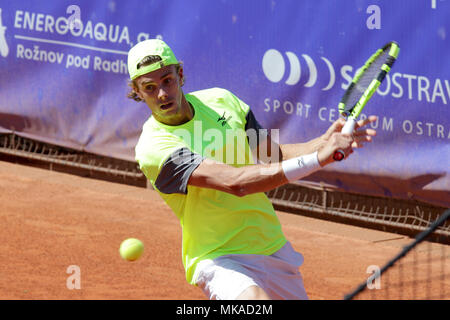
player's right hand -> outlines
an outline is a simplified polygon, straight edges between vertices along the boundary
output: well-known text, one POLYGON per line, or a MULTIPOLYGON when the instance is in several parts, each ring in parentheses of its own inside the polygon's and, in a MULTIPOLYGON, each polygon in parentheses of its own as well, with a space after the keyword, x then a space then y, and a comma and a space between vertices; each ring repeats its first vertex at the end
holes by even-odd
MULTIPOLYGON (((346 158, 352 153, 354 148, 359 148, 363 147, 366 142, 371 142, 374 136, 376 136, 376 130, 366 127, 370 124, 377 121, 377 116, 372 115, 364 119, 362 119, 356 122, 355 128, 351 136, 352 140, 351 149, 350 147, 347 151, 343 148, 339 150, 345 151, 346 158)), ((337 134, 342 135, 340 132, 345 124, 345 119, 340 118, 335 121, 332 124, 327 130, 321 137, 321 146, 319 149, 319 163, 324 166, 335 161, 331 156, 331 159, 327 158, 329 151, 340 141, 336 140, 330 142, 331 139, 340 139, 334 136, 337 134)))
POLYGON ((343 150, 345 154, 345 159, 353 152, 352 145, 354 141, 353 135, 342 134, 339 132, 333 132, 329 137, 325 144, 320 147, 318 151, 318 159, 319 163, 322 167, 326 165, 335 161, 333 158, 334 154, 337 150, 343 150))

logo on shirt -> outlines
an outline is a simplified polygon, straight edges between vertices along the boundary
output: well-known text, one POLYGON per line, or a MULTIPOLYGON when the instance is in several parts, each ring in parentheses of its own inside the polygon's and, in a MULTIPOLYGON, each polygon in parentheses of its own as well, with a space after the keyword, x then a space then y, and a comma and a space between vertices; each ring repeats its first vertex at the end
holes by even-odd
POLYGON ((230 115, 227 119, 226 116, 226 112, 224 112, 222 116, 218 118, 217 122, 219 122, 220 121, 222 126, 225 126, 228 121, 233 117, 231 116, 230 115))

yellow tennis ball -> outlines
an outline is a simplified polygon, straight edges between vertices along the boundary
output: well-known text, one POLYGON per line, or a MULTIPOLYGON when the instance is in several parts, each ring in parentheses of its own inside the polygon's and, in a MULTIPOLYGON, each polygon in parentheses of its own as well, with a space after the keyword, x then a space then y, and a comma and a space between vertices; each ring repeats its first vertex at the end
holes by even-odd
POLYGON ((119 252, 122 258, 129 261, 134 261, 138 259, 142 254, 144 250, 144 246, 142 242, 138 239, 132 238, 131 238, 124 240, 121 244, 119 250, 119 252))

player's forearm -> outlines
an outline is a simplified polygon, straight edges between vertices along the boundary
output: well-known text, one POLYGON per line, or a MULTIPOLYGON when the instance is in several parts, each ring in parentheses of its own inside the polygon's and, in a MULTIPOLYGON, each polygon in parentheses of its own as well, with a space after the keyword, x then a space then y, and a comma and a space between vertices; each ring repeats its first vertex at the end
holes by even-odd
POLYGON ((254 193, 269 191, 288 182, 284 174, 280 163, 251 165, 237 168, 226 164, 214 162, 210 160, 204 160, 191 175, 189 180, 189 184, 197 187, 210 188, 233 194, 237 196, 243 196, 254 193), (220 175, 216 174, 220 171, 220 175))
POLYGON ((322 136, 318 137, 305 143, 287 144, 279 144, 270 138, 261 142, 260 143, 257 150, 255 155, 261 163, 274 163, 300 156, 313 153, 319 150, 326 143, 326 139, 322 136))
POLYGON ((210 188, 233 194, 237 196, 243 196, 255 193, 266 192, 285 184, 291 181, 295 181, 304 177, 321 168, 317 152, 314 153, 291 159, 285 161, 268 164, 261 164, 239 167, 238 168, 208 159, 205 159, 194 171, 191 175, 188 184, 194 186, 205 188, 210 188), (216 173, 220 172, 220 176, 216 173))
POLYGON ((237 168, 230 177, 229 183, 233 186, 233 194, 241 196, 259 192, 266 192, 292 181, 298 180, 320 169, 321 167, 317 151, 313 153, 296 157, 277 163, 255 165, 237 168))
POLYGON ((281 163, 273 163, 271 164, 262 164, 249 166, 238 168, 230 178, 230 184, 232 185, 233 193, 238 196, 243 196, 255 193, 263 192, 267 192, 289 182, 285 175, 282 168, 281 163))
POLYGON ((324 139, 322 137, 318 137, 305 143, 289 144, 281 144, 280 149, 282 156, 282 160, 292 159, 292 158, 307 154, 313 153, 319 150, 325 143, 324 139))

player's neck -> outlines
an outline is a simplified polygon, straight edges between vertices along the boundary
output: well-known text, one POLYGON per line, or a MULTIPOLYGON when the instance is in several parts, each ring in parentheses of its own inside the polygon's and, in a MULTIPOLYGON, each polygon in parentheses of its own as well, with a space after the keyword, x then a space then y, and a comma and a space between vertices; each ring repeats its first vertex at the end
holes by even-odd
POLYGON ((181 104, 181 113, 182 117, 180 121, 181 122, 176 125, 181 125, 193 119, 195 112, 194 108, 193 107, 187 100, 183 93, 181 104))
POLYGON ((183 93, 181 100, 181 102, 179 108, 175 114, 169 117, 165 118, 160 118, 155 115, 155 119, 160 122, 166 125, 173 126, 179 126, 184 124, 188 122, 193 119, 195 112, 195 111, 192 105, 188 102, 183 93))

